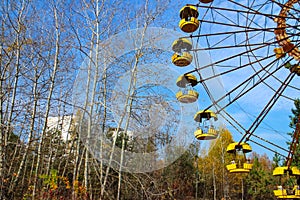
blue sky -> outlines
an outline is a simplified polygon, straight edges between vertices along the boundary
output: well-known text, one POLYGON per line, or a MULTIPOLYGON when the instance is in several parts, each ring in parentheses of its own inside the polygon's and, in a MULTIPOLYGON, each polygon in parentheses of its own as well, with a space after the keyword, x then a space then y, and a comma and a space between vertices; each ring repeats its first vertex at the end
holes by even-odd
MULTIPOLYGON (((226 61, 222 61, 205 69, 200 70, 201 75, 207 78, 212 76, 211 68, 213 68, 216 74, 238 67, 242 65, 248 65, 243 68, 218 77, 205 81, 215 100, 224 95, 232 89, 262 68, 268 66, 267 68, 253 78, 245 85, 219 103, 223 107, 239 93, 249 88, 261 78, 263 78, 280 66, 288 57, 276 61, 273 51, 278 45, 275 41, 275 36, 272 29, 277 25, 271 18, 264 15, 265 14, 277 15, 280 11, 280 7, 275 3, 271 1, 253 1, 247 0, 235 1, 241 4, 239 5, 226 1, 215 0, 212 5, 216 9, 208 9, 204 7, 211 4, 200 4, 199 13, 199 19, 203 20, 202 27, 192 34, 194 36, 198 34, 203 35, 207 34, 220 33, 219 35, 213 36, 209 36, 193 37, 192 41, 195 49, 200 49, 194 52, 194 57, 198 58, 199 63, 195 63, 187 68, 179 69, 180 73, 184 73, 196 67, 200 68, 204 66, 247 51, 250 52, 226 61), (235 10, 247 11, 247 9, 241 6, 243 5, 264 14, 258 15, 250 13, 236 12, 235 10), (248 29, 264 29, 269 28, 271 30, 263 31, 244 32, 248 29), (227 8, 232 10, 222 10, 222 8, 227 8), (222 82, 224 88, 221 88, 220 82, 222 82), (233 34, 229 34, 229 32, 237 32, 233 34), (263 45, 263 43, 269 43, 269 45, 263 45), (248 64, 253 61, 255 64, 248 64), (217 23, 210 23, 213 21, 217 23), (262 61, 256 62, 261 59, 262 61)), ((282 85, 282 81, 288 76, 289 70, 282 68, 276 72, 262 83, 252 89, 239 99, 224 109, 244 128, 247 130, 272 97, 277 89, 282 85)), ((289 116, 293 107, 293 101, 284 97, 280 97, 279 99, 253 134, 284 148, 288 149, 286 142, 290 140, 286 133, 292 131, 289 127, 289 116)), ((168 6, 164 16, 167 16, 165 26, 174 30, 179 31, 178 23, 180 19, 178 15, 181 7, 188 3, 199 3, 196 1, 172 1, 168 6)), ((200 85, 195 88, 201 93, 198 101, 199 109, 203 109, 212 104, 211 101, 205 93, 204 88, 200 85)), ((299 90, 288 87, 282 94, 294 99, 299 97, 299 90)), ((236 142, 241 139, 242 135, 229 124, 223 120, 227 127, 232 133, 236 142)), ((259 143, 285 155, 285 152, 273 146, 254 137, 249 138, 259 143)), ((253 146, 253 150, 258 153, 267 153, 271 158, 274 153, 250 142, 253 146)), ((300 87, 297 76, 291 81, 290 85, 296 88, 300 87)), ((184 33, 188 38, 191 34, 184 33)))
MULTIPOLYGON (((253 78, 245 85, 228 97, 218 103, 221 107, 225 105, 240 92, 250 87, 260 79, 266 76, 280 66, 285 60, 275 61, 275 57, 273 54, 273 49, 278 46, 275 42, 275 37, 273 31, 254 31, 245 33, 246 27, 249 26, 253 29, 272 28, 276 25, 273 20, 263 15, 246 14, 242 12, 237 13, 235 10, 240 10, 245 11, 246 9, 240 6, 227 1, 215 0, 211 6, 219 8, 225 8, 236 9, 227 11, 216 9, 208 9, 204 7, 199 8, 199 19, 203 20, 200 29, 193 33, 193 36, 199 34, 208 36, 193 37, 192 41, 195 49, 193 53, 195 59, 193 65, 182 69, 175 69, 181 74, 192 70, 196 67, 201 68, 212 63, 219 62, 199 71, 204 78, 210 78, 214 73, 216 74, 245 65, 247 65, 243 68, 203 82, 208 86, 209 91, 213 96, 215 100, 222 96, 262 68, 273 62, 275 62, 261 73, 253 78), (249 50, 249 53, 224 61, 220 61, 235 55, 249 50), (215 33, 220 33, 219 35, 211 36, 215 33), (260 62, 255 62, 260 59, 264 60, 260 62), (271 43, 264 46, 263 43, 271 43), (252 50, 257 47, 261 47, 256 50, 252 50), (254 62, 254 64, 249 65, 250 62, 254 62)), ((272 96, 274 93, 273 89, 280 87, 281 83, 290 72, 283 68, 262 83, 252 89, 239 99, 224 109, 245 129, 248 129, 272 96)), ((292 131, 288 128, 290 111, 293 106, 293 101, 286 98, 280 98, 254 133, 256 135, 287 149, 286 141, 290 139, 285 133, 292 131)), ((190 35, 181 31, 178 26, 179 20, 179 9, 188 3, 199 3, 196 1, 183 1, 173 0, 169 3, 165 3, 165 11, 163 15, 158 16, 150 26, 155 27, 165 28, 176 31, 181 35, 189 37, 190 35)), ((253 9, 263 13, 276 14, 279 12, 279 7, 271 1, 263 1, 271 4, 261 5, 261 1, 255 0, 236 1, 246 6, 250 5, 253 9)), ((197 104, 199 110, 204 109, 212 103, 201 85, 195 86, 200 94, 197 104)), ((237 142, 243 137, 233 127, 224 120, 220 120, 221 123, 225 123, 227 127, 232 133, 237 142)), ((283 94, 295 99, 299 96, 299 90, 288 87, 283 94)), ((133 14, 143 7, 143 2, 137 0, 133 0, 128 4, 133 3, 133 12, 128 14, 133 14)), ((258 153, 266 153, 272 158, 273 153, 251 143, 254 151, 258 153)), ((130 24, 130 29, 139 28, 142 24, 142 19, 138 19, 130 24)), ((300 86, 296 76, 290 84, 298 89, 300 86)), ((277 151, 278 149, 263 142, 251 136, 252 139, 277 151)), ((149 1, 149 12, 154 12, 156 3, 149 1)), ((168 58, 168 65, 172 65, 171 60, 168 58)), ((202 6, 209 6, 209 4, 199 4, 202 6)), ((178 75, 174 73, 175 80, 178 75)), ((166 38, 167 42, 171 38, 166 38)), ((169 47, 171 48, 171 41, 169 47)))
MULTIPOLYGON (((211 9, 204 15, 206 8, 199 8, 199 18, 205 20, 197 34, 205 34, 222 33, 216 36, 198 37, 194 38, 198 45, 199 50, 209 47, 206 51, 213 63, 221 61, 214 66, 217 71, 222 72, 241 66, 248 65, 242 69, 237 70, 221 76, 224 87, 225 94, 264 67, 273 62, 268 68, 258 75, 253 78, 246 84, 231 95, 231 100, 238 94, 256 83, 259 79, 264 77, 279 67, 286 60, 282 59, 275 62, 275 56, 272 56, 274 47, 280 47, 275 41, 275 36, 272 30, 268 31, 254 31, 246 33, 242 31, 252 29, 274 28, 276 25, 272 19, 263 15, 237 13, 236 11, 226 11, 218 9, 211 9), (246 51, 250 52, 226 61, 220 60, 236 55, 246 51), (234 46, 229 48, 221 48, 227 46, 234 46), (263 45, 263 43, 270 43, 270 45, 263 45), (260 59, 264 59, 263 61, 255 62, 260 59), (232 34, 228 32, 237 32, 232 34), (217 23, 224 23, 222 25, 217 23), (212 21, 216 23, 210 23, 212 21), (245 28, 246 26, 251 28, 245 28), (209 49, 216 48, 212 50, 209 49)), ((239 99, 224 109, 247 130, 259 114, 268 103, 270 99, 274 94, 276 89, 282 85, 282 82, 289 73, 289 70, 282 68, 276 72, 262 83, 252 89, 239 99)), ((286 98, 280 97, 276 104, 272 108, 263 121, 253 134, 263 138, 277 145, 287 149, 286 141, 291 139, 285 134, 292 131, 289 127, 289 116, 294 102, 286 98)), ((251 8, 265 14, 278 14, 280 10, 279 6, 269 1, 264 1, 269 3, 264 5, 259 1, 251 1, 246 0, 237 2, 247 6, 251 4, 251 8)), ((218 8, 227 8, 245 11, 243 7, 227 1, 214 1, 212 5, 218 8)), ((295 98, 299 97, 299 90, 288 87, 283 94, 291 98, 295 98)), ((253 144, 253 150, 259 153, 266 152, 271 158, 273 153, 253 144)), ((281 153, 286 154, 286 153, 258 139, 251 137, 255 141, 281 153)), ((226 125, 233 134, 235 140, 239 141, 242 137, 237 131, 233 130, 232 126, 226 125)), ((207 83, 209 90, 214 91, 215 79, 211 79, 211 83, 207 83)), ((297 81, 297 75, 290 84, 298 89, 300 85, 297 81)), ((219 103, 224 106, 230 100, 229 97, 219 103)), ((199 67, 203 66, 200 61, 199 67)))

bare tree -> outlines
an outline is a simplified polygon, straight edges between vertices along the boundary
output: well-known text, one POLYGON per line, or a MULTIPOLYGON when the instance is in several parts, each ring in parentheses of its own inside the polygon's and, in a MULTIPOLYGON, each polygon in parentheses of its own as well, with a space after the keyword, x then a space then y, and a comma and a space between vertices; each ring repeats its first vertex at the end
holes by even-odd
POLYGON ((1 82, 0 86, 1 94, 1 112, 0 117, 1 125, 0 148, 0 186, 1 196, 8 198, 9 179, 10 169, 11 169, 16 155, 18 150, 16 144, 13 153, 13 159, 9 159, 8 147, 10 138, 14 135, 16 124, 12 125, 17 115, 18 115, 16 105, 19 100, 17 91, 20 89, 21 68, 25 65, 22 61, 22 54, 21 52, 25 46, 32 43, 32 41, 25 37, 26 27, 24 24, 27 6, 28 6, 28 2, 24 1, 17 6, 16 5, 2 4, 0 9, 3 11, 2 20, 1 54, 0 56, 1 68, 1 82), (11 38, 6 37, 9 32, 11 37, 11 38), (6 27, 12 27, 7 30, 6 27))
POLYGON ((49 89, 48 96, 46 100, 46 105, 44 117, 44 122, 42 130, 40 137, 40 141, 38 147, 37 156, 37 160, 35 172, 35 176, 32 195, 33 199, 37 196, 36 195, 38 185, 38 176, 40 168, 42 161, 41 159, 43 155, 43 149, 44 141, 46 136, 47 128, 47 121, 50 111, 51 107, 51 103, 55 85, 56 81, 56 75, 58 71, 59 67, 59 63, 61 35, 61 25, 59 20, 60 16, 58 14, 58 9, 55 3, 52 7, 53 17, 55 26, 54 33, 54 38, 55 48, 54 46, 55 51, 53 57, 53 64, 52 73, 50 77, 50 84, 49 89))
MULTIPOLYGON (((140 64, 144 64, 149 57, 153 61, 160 52, 152 53, 150 57, 146 56, 148 50, 155 46, 151 41, 144 41, 144 35, 164 11, 168 2, 152 1, 139 2, 133 6, 132 2, 120 1, 95 0, 59 2, 46 1, 41 4, 36 1, 29 1, 25 0, 20 2, 14 1, 1 3, 2 17, 0 70, 1 74, 0 85, 0 121, 1 125, 0 152, 0 171, 2 196, 9 190, 9 198, 26 198, 39 199, 43 193, 47 198, 51 198, 48 193, 55 191, 57 196, 61 195, 61 190, 68 194, 73 193, 73 198, 87 198, 118 199, 134 197, 151 199, 162 196, 163 192, 155 173, 132 174, 124 172, 125 154, 128 150, 125 138, 120 141, 115 136, 112 141, 113 151, 120 143, 120 157, 111 156, 107 164, 101 156, 104 150, 104 139, 94 133, 100 130, 105 134, 112 125, 125 133, 131 131, 133 120, 145 123, 147 119, 141 117, 142 106, 148 106, 160 100, 137 96, 137 75, 140 64), (68 113, 72 114, 71 107, 72 83, 74 74, 73 67, 78 69, 78 65, 83 62, 83 57, 88 57, 83 63, 87 65, 87 77, 84 81, 84 103, 72 120, 70 135, 71 141, 63 141, 57 138, 62 130, 58 123, 53 131, 49 129, 49 117, 65 118, 68 113), (133 52, 127 54, 120 58, 108 49, 108 44, 103 41, 114 37, 117 32, 129 31, 133 28, 139 28, 143 30, 141 35, 134 37, 135 47, 133 52), (125 97, 124 108, 117 122, 113 122, 113 117, 109 108, 114 100, 111 94, 116 80, 125 73, 130 73, 130 85, 124 93, 125 97), (93 147, 100 151, 100 158, 93 155, 93 147), (54 185, 49 184, 49 180, 57 179, 54 185), (101 56, 100 52, 106 52, 105 58, 101 56), (118 169, 111 165, 118 163, 118 169), (55 177, 52 173, 56 169, 55 177), (120 63, 119 69, 115 66, 120 63)), ((132 143, 132 149, 142 152, 152 151, 172 138, 172 128, 168 127, 163 131, 159 131, 159 125, 147 129, 156 134, 146 139, 138 139, 132 143)), ((163 19, 161 24, 167 25, 163 19)), ((151 108, 147 107, 145 113, 151 108)), ((176 124, 176 119, 172 123, 176 124)))

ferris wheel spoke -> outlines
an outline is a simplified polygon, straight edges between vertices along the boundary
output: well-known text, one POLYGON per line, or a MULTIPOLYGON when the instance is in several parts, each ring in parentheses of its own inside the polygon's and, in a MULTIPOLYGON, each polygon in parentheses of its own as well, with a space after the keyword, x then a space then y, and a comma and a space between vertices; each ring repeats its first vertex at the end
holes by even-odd
MULTIPOLYGON (((249 51, 250 50, 244 51, 240 53, 236 54, 226 58, 219 60, 207 65, 205 65, 202 67, 201 67, 198 65, 197 64, 195 69, 188 72, 186 74, 195 72, 200 71, 209 67, 220 64, 225 63, 223 62, 227 61, 237 58, 241 56, 246 55, 249 53, 249 51)), ((264 45, 257 47, 253 49, 252 50, 252 51, 262 48, 269 45, 265 44, 264 45)), ((244 67, 250 64, 249 62, 248 64, 241 66, 244 67)), ((273 56, 276 54, 272 55, 273 56)), ((239 68, 238 66, 237 68, 239 68)))
MULTIPOLYGON (((232 117, 229 113, 224 110, 223 111, 219 113, 230 125, 242 135, 246 132, 246 129, 232 117), (237 127, 238 125, 240 128, 240 129, 237 127), (241 128, 242 130, 242 131, 240 130, 241 128)), ((266 143, 267 143, 272 146, 285 152, 289 152, 288 150, 272 142, 254 134, 252 134, 252 136, 266 143)), ((250 139, 248 140, 272 152, 277 153, 282 156, 285 157, 284 155, 264 145, 253 140, 250 139)))
MULTIPOLYGON (((246 88, 248 85, 253 79, 253 78, 257 76, 257 73, 254 74, 250 77, 241 83, 230 91, 226 93, 226 94, 216 101, 217 104, 227 97, 229 97, 230 99, 228 103, 219 110, 220 111, 224 110, 227 107, 242 97, 250 91, 261 83, 262 83, 273 74, 281 68, 278 68, 274 70, 274 71, 258 81, 250 87, 247 90, 246 88), (241 88, 242 87, 244 88, 234 97, 236 98, 231 99, 231 96, 234 92, 241 88)), ((264 71, 264 69, 262 69, 258 72, 264 71)), ((211 107, 209 106, 207 109, 208 109, 211 107)))
POLYGON ((300 116, 299 114, 298 119, 296 124, 296 128, 293 135, 292 141, 290 145, 290 149, 286 160, 287 165, 289 168, 292 163, 292 160, 296 150, 297 150, 297 147, 299 143, 300 129, 300 116))
MULTIPOLYGON (((193 49, 192 51, 198 51, 217 50, 222 49, 235 48, 245 48, 245 44, 236 45, 220 46, 216 46, 218 47, 214 46, 217 44, 214 44, 214 45, 210 47, 204 48, 193 49)), ((262 48, 267 45, 271 45, 276 43, 274 42, 269 42, 264 43, 261 43, 249 44, 249 46, 258 46, 262 48)))
MULTIPOLYGON (((250 49, 249 48, 251 55, 252 53, 252 57, 256 60, 253 62, 257 63, 262 69, 263 67, 263 66, 260 61, 254 53, 255 52, 251 51, 251 47, 252 46, 247 46, 247 48, 249 47, 250 49)), ((272 84, 268 84, 266 81, 262 81, 263 85, 264 84, 270 89, 274 92, 276 92, 276 88, 275 90, 271 85, 272 84)), ((265 71, 265 72, 262 76, 258 73, 257 75, 260 80, 261 78, 262 80, 263 76, 268 75, 268 71, 265 71)), ((284 83, 278 78, 272 74, 271 76, 277 81, 282 84, 284 83)), ((250 60, 250 56, 247 58, 249 59, 249 63, 254 63, 250 60)), ((253 67, 252 68, 252 64, 251 65, 252 69, 255 71, 257 70, 253 67)), ((291 58, 288 62, 292 60, 291 58)), ((283 67, 282 65, 279 67, 283 67)))
MULTIPOLYGON (((271 55, 269 56, 256 61, 249 63, 247 63, 238 67, 234 66, 233 68, 232 66, 232 69, 225 71, 222 72, 218 74, 215 74, 212 76, 201 79, 199 82, 202 82, 207 81, 214 78, 228 74, 233 72, 244 68, 250 66, 248 65, 254 64, 260 62, 264 60, 268 60, 270 58, 274 56, 275 55, 271 55)), ((255 73, 254 75, 248 78, 248 80, 252 80, 255 76, 255 73)), ((264 69, 261 69, 260 72, 264 71, 264 69)), ((217 67, 220 65, 216 65, 217 67)))
MULTIPOLYGON (((263 67, 261 63, 261 59, 260 61, 257 56, 255 54, 255 50, 251 49, 252 46, 251 45, 247 45, 246 47, 247 49, 249 48, 248 52, 250 52, 251 56, 249 56, 249 63, 252 63, 252 61, 250 61, 250 57, 253 57, 255 59, 255 63, 257 63, 261 68, 263 67)), ((283 60, 282 64, 280 65, 285 65, 283 64, 288 63, 294 59, 292 58, 287 59, 283 60)), ((272 76, 273 78, 280 83, 283 84, 282 80, 281 80, 275 76, 273 74, 272 76)), ((296 86, 288 85, 288 87, 296 90, 300 91, 300 88, 294 87, 296 86)), ((275 89, 271 87, 271 85, 266 83, 266 82, 263 83, 275 92, 276 91, 275 89)), ((281 95, 284 97, 290 100, 294 101, 294 99, 284 95, 281 95)), ((294 48, 289 51, 291 51, 296 48, 300 45, 298 42, 294 47, 294 48)), ((289 38, 293 36, 295 34, 291 34, 290 33, 289 38)))
MULTIPOLYGON (((289 17, 285 19, 293 19, 297 20, 298 18, 290 11, 288 11, 289 17)), ((300 12, 300 11, 296 11, 299 12, 300 12)))
MULTIPOLYGON (((237 9, 233 9, 221 7, 209 6, 202 5, 198 6, 198 7, 206 9, 210 9, 212 11, 226 11, 230 13, 246 14, 258 15, 270 17, 272 20, 273 18, 271 17, 277 17, 277 15, 275 14, 267 14, 259 12, 255 11, 257 10, 251 10, 249 7, 245 6, 241 6, 245 9, 243 10, 237 9)), ((231 2, 234 3, 236 2, 231 2)))
MULTIPOLYGON (((273 154, 277 154, 282 157, 285 157, 285 155, 282 155, 284 154, 278 152, 278 151, 273 150, 273 149, 259 143, 253 140, 250 139, 248 140, 255 144, 267 150, 270 150, 268 151, 275 153, 273 154)), ((288 150, 287 149, 283 149, 283 148, 277 145, 275 146, 280 148, 278 149, 284 150, 282 151, 288 152, 288 150)))
MULTIPOLYGON (((266 124, 267 115, 273 114, 272 110, 277 102, 282 100, 290 104, 297 98, 297 94, 300 90, 298 83, 294 78, 296 75, 300 76, 300 54, 299 33, 300 29, 299 10, 299 2, 292 0, 249 0, 243 1, 229 0, 224 2, 205 4, 200 3, 195 5, 199 12, 199 28, 197 32, 192 33, 184 38, 190 39, 193 47, 190 51, 193 55, 194 68, 185 74, 197 73, 199 76, 198 83, 201 83, 211 103, 203 111, 213 109, 215 113, 221 116, 236 130, 242 135, 240 142, 250 141, 268 150, 283 156, 289 152, 289 147, 283 148, 284 145, 278 145, 279 143, 256 134, 257 130, 264 129, 266 124), (261 100, 260 109, 258 114, 247 105, 253 102, 246 98, 260 95, 263 89, 271 98, 261 100), (224 94, 216 94, 210 84, 214 84, 214 81, 224 77, 224 94), (228 110, 236 111, 237 108, 249 118, 248 125, 245 126, 239 118, 235 118, 228 110), (202 61, 203 52, 207 54, 212 61, 208 63, 206 60, 202 61)), ((274 132, 283 136, 281 132, 268 126, 274 132)))
MULTIPOLYGON (((258 12, 257 9, 254 9, 250 7, 252 6, 247 6, 237 2, 233 0, 227 0, 230 2, 247 10, 254 12, 254 14, 256 14, 264 16, 273 20, 274 18, 272 17, 276 17, 274 15, 266 14, 267 13, 258 12)), ((273 1, 265 1, 270 3, 265 3, 257 6, 260 6, 260 8, 269 4, 273 4, 273 1)), ((256 1, 252 1, 253 4, 256 1)))
MULTIPOLYGON (((210 109, 213 106, 219 103, 227 97, 229 97, 229 103, 222 107, 219 106, 220 109, 217 111, 219 112, 223 110, 230 105, 246 94, 261 83, 262 83, 270 77, 281 68, 280 67, 276 68, 273 72, 269 72, 270 70, 271 69, 267 70, 271 65, 274 61, 273 62, 266 66, 261 69, 245 80, 217 100, 211 98, 211 100, 213 103, 204 110, 206 110, 210 109), (261 73, 262 72, 266 72, 267 75, 260 79, 251 86, 252 87, 247 88, 248 86, 259 73, 261 73), (231 95, 233 95, 239 88, 240 90, 240 92, 236 95, 234 99, 231 100, 231 95)), ((206 91, 209 95, 210 98, 211 96, 210 91, 205 83, 206 82, 201 82, 204 87, 205 87, 206 91)), ((201 75, 198 71, 200 78, 201 76, 201 75)))
POLYGON ((241 139, 240 141, 243 141, 246 137, 246 140, 248 140, 256 129, 257 129, 260 124, 266 116, 271 109, 275 104, 286 88, 288 84, 289 84, 296 74, 294 73, 290 73, 288 77, 285 79, 284 84, 281 85, 277 91, 272 97, 261 112, 256 119, 249 128, 246 133, 241 139))
MULTIPOLYGON (((219 76, 221 76, 232 72, 246 67, 263 61, 273 57, 276 54, 272 54, 272 55, 258 59, 254 61, 246 63, 237 67, 236 66, 231 69, 227 71, 222 72, 218 74, 214 74, 213 76, 203 78, 198 82, 203 82, 219 76)), ((206 65, 202 67, 197 66, 194 70, 187 72, 186 74, 192 73, 198 71, 200 71, 206 68, 213 66, 219 66, 223 68, 225 67, 221 65, 218 65, 224 62, 231 59, 242 56, 244 54, 246 54, 250 51, 248 50, 245 52, 243 52, 225 59, 220 60, 208 65, 206 65)), ((272 64, 279 59, 275 59, 272 63, 269 64, 272 64)), ((254 49, 259 49, 260 47, 256 48, 254 49)), ((267 45, 266 43, 264 46, 267 45)), ((254 50, 253 48, 252 50, 254 50)), ((227 67, 229 67, 228 65, 227 67)))
MULTIPOLYGON (((294 32, 296 31, 299 31, 300 30, 299 25, 300 24, 296 25, 291 25, 287 24, 287 29, 293 29, 294 32)), ((298 38, 299 34, 297 34, 297 32, 296 33, 289 33, 290 37, 293 36, 297 36, 298 38)))
MULTIPOLYGON (((245 134, 245 132, 247 133, 246 129, 239 123, 227 112, 218 104, 217 103, 213 98, 212 95, 208 95, 213 99, 211 99, 213 103, 211 106, 215 106, 216 109, 218 114, 219 114, 229 123, 240 133, 243 135, 246 135, 242 133, 244 132, 245 134), (234 125, 234 123, 240 127, 240 129, 234 125), (241 128, 244 131, 242 132, 240 131, 241 128), (226 115, 225 117, 223 114, 224 112, 226 115), (232 121, 228 120, 231 119, 232 121)), ((253 136, 273 146, 286 152, 288 152, 289 151, 285 149, 280 146, 273 143, 258 136, 253 133, 252 132, 252 136, 253 136)), ((257 143, 260 146, 275 153, 277 153, 283 156, 283 155, 274 150, 259 143, 257 143)), ((253 139, 252 141, 250 138, 247 139, 250 141, 256 143, 253 139)), ((208 108, 204 109, 206 110, 210 109, 208 108)), ((210 92, 208 91, 207 91, 208 93, 210 92)))
MULTIPOLYGON (((208 37, 216 36, 229 35, 234 35, 243 34, 245 33, 245 30, 235 30, 233 31, 218 32, 210 33, 194 34, 189 36, 181 37, 182 38, 191 38, 208 37)), ((256 29, 246 30, 246 32, 250 33, 251 32, 257 32, 255 31, 262 32, 267 32, 274 33, 275 28, 264 28, 260 29, 256 29)))
MULTIPOLYGON (((246 28, 246 31, 251 30, 261 31, 261 28, 255 27, 246 26, 246 25, 231 24, 223 22, 208 20, 204 20, 204 19, 200 21, 201 23, 214 24, 215 24, 227 27, 231 27, 243 29, 245 31, 246 28)), ((271 32, 275 30, 275 28, 264 28, 271 32)))

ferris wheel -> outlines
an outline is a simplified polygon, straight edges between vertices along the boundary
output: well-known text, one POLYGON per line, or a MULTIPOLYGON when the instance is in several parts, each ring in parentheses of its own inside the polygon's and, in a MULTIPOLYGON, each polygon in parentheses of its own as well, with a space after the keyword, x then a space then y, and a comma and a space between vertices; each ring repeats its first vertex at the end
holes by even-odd
MULTIPOLYGON (((296 177, 300 177, 300 170, 290 167, 294 150, 297 146, 300 129, 298 124, 294 133, 294 137, 290 147, 281 141, 287 140, 286 133, 280 132, 278 127, 289 125, 280 123, 281 118, 288 116, 295 99, 299 98, 300 92, 299 78, 300 74, 299 26, 300 0, 253 0, 235 1, 201 0, 196 4, 185 4, 179 12, 179 28, 186 33, 186 37, 180 38, 174 42, 172 46, 175 53, 172 58, 172 63, 179 67, 184 67, 194 62, 194 69, 188 71, 179 79, 178 86, 186 89, 186 93, 182 92, 176 96, 180 102, 185 103, 194 102, 202 93, 194 87, 199 83, 210 99, 211 103, 195 114, 194 120, 201 123, 206 120, 214 122, 218 117, 222 117, 239 134, 238 141, 228 146, 227 152, 236 155, 236 159, 240 162, 238 155, 243 158, 242 165, 231 163, 226 166, 230 172, 245 173, 251 171, 252 165, 246 161, 246 153, 251 152, 250 142, 286 158, 286 166, 274 170, 274 175, 279 176, 288 173, 296 177), (222 77, 225 91, 225 95, 215 95, 213 89, 214 79, 222 77), (206 52, 212 60, 209 64, 203 64, 198 52, 206 52), (214 73, 202 73, 209 68, 214 68, 214 73)), ((204 131, 204 125, 201 124, 195 134, 196 139, 216 139, 218 131, 210 128, 204 131)), ((279 189, 273 192, 279 198, 288 198, 284 189, 279 189)), ((289 198, 300 198, 300 191, 298 187, 295 192, 289 198)))

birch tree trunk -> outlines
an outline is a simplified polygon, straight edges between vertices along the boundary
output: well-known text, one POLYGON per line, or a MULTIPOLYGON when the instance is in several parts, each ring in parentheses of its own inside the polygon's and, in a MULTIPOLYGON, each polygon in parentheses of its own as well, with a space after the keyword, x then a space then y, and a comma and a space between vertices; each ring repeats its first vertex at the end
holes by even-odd
MULTIPOLYGON (((93 121, 95 105, 95 96, 98 80, 100 76, 99 74, 98 57, 99 48, 100 36, 100 27, 99 14, 100 16, 99 0, 95 0, 96 8, 95 13, 96 23, 95 38, 96 42, 95 49, 94 48, 94 43, 92 43, 91 50, 91 52, 94 52, 95 56, 95 61, 94 63, 95 67, 92 90, 91 99, 89 103, 90 105, 88 115, 89 116, 88 121, 88 128, 87 133, 86 148, 90 148, 90 144, 91 134, 93 127, 93 121)), ((84 179, 85 188, 88 189, 89 169, 89 156, 90 152, 86 149, 85 158, 84 179)))
POLYGON ((5 152, 4 143, 5 133, 3 125, 3 99, 2 101, 4 94, 3 96, 3 91, 2 80, 4 79, 1 79, 0 82, 0 93, 1 97, 0 102, 0 124, 1 122, 0 129, 0 178, 0 196, 4 196, 4 176, 5 172, 4 170, 5 156, 5 152))
MULTIPOLYGON (((131 74, 129 82, 129 86, 127 90, 126 97, 124 104, 123 114, 119 119, 116 131, 116 135, 113 139, 112 149, 110 155, 102 185, 101 189, 101 193, 100 195, 101 199, 104 198, 104 194, 111 166, 111 162, 113 161, 113 154, 115 150, 117 136, 121 128, 122 122, 126 119, 125 123, 124 132, 125 136, 127 134, 128 128, 130 122, 130 118, 132 110, 132 107, 134 99, 134 94, 136 90, 137 75, 137 71, 139 62, 143 55, 142 50, 144 46, 144 39, 145 33, 148 27, 155 18, 159 13, 159 9, 153 14, 148 14, 148 6, 149 0, 145 0, 144 7, 143 9, 145 17, 145 22, 143 26, 143 30, 140 38, 135 38, 135 42, 138 41, 140 42, 140 46, 136 48, 134 64, 131 69, 131 74)), ((122 143, 118 175, 118 181, 117 200, 121 199, 121 194, 122 174, 122 168, 124 156, 125 144, 124 138, 122 138, 122 143)))
POLYGON ((45 119, 42 132, 41 134, 40 141, 38 148, 37 158, 37 162, 36 166, 34 184, 33 189, 32 198, 35 199, 36 195, 38 180, 38 176, 40 169, 42 153, 43 147, 43 143, 45 139, 47 128, 47 121, 51 107, 51 100, 55 85, 56 74, 59 66, 59 61, 60 41, 60 30, 58 18, 57 13, 57 8, 55 7, 54 6, 53 11, 55 23, 55 48, 54 61, 52 74, 50 78, 50 86, 48 95, 46 108, 45 115, 44 119, 45 119))
POLYGON ((1 74, 0 85, 0 196, 4 196, 4 173, 5 175, 4 168, 5 158, 4 143, 5 133, 4 129, 3 110, 4 97, 3 84, 5 72, 4 74, 3 70, 4 72, 4 68, 2 62, 2 56, 4 52, 2 46, 3 48, 3 42, 1 42, 1 46, 0 63, 0 70, 1 74))
MULTIPOLYGON (((145 24, 144 29, 142 35, 140 39, 141 40, 141 44, 136 53, 135 58, 135 62, 132 70, 130 82, 130 85, 128 89, 127 95, 126 102, 124 106, 125 109, 129 108, 128 112, 126 112, 127 117, 127 120, 125 125, 124 134, 127 135, 128 127, 130 122, 130 118, 131 114, 133 101, 134 99, 134 95, 136 88, 137 76, 137 72, 138 64, 142 54, 142 49, 144 45, 144 38, 146 30, 147 30, 148 24, 145 24)), ((122 141, 121 155, 119 170, 118 187, 117 200, 121 199, 120 198, 121 187, 122 179, 122 169, 124 153, 125 142, 123 136, 122 141)), ((121 125, 121 121, 118 126, 119 128, 121 125)), ((122 117, 122 118, 126 117, 126 116, 122 117)), ((125 111, 124 114, 125 116, 125 111)), ((115 139, 117 138, 116 136, 115 139)))
MULTIPOLYGON (((17 93, 17 90, 19 86, 20 69, 21 49, 23 41, 24 43, 22 36, 24 32, 23 13, 26 8, 26 3, 22 2, 18 8, 16 12, 16 25, 14 20, 8 20, 9 24, 13 27, 14 41, 8 46, 6 50, 3 49, 3 42, 1 48, 1 81, 0 86, 1 90, 0 95, 1 100, 0 101, 0 120, 1 124, 0 133, 0 179, 0 196, 8 199, 9 188, 9 184, 4 182, 7 182, 8 172, 7 168, 12 166, 12 159, 7 160, 7 150, 8 138, 12 132, 12 124, 13 116, 15 113, 15 105, 17 93), (9 93, 9 101, 6 101, 6 116, 7 114, 6 122, 4 122, 3 116, 3 103, 4 95, 3 86, 8 88, 8 85, 5 86, 4 80, 5 80, 9 77, 5 77, 7 71, 5 70, 9 69, 10 63, 13 59, 14 62, 12 70, 15 69, 14 74, 13 85, 11 85, 12 90, 11 97, 9 93), (9 52, 11 52, 10 59, 11 59, 6 65, 6 67, 2 68, 2 55, 8 55, 9 52)), ((6 7, 7 11, 6 16, 9 16, 9 12, 11 8, 9 5, 6 7)), ((15 152, 17 150, 15 147, 15 152)), ((1 25, 4 26, 4 24, 1 25)))
MULTIPOLYGON (((77 145, 76 162, 77 166, 74 170, 74 180, 78 182, 78 175, 79 169, 81 165, 80 156, 80 150, 81 146, 80 145, 81 137, 81 133, 79 133, 83 131, 83 126, 84 118, 85 114, 84 113, 80 116, 78 140, 77 145)), ((92 71, 92 67, 93 63, 92 60, 89 60, 88 65, 88 73, 87 84, 85 94, 86 94, 85 99, 85 104, 83 109, 83 113, 88 111, 88 105, 92 106, 91 105, 89 101, 89 92, 90 86, 92 82, 90 78, 93 72, 92 71)), ((88 188, 88 160, 89 156, 88 154, 87 147, 89 142, 90 132, 87 133, 86 143, 85 150, 85 154, 82 153, 82 155, 85 155, 85 159, 84 178, 84 184, 85 188, 88 188)), ((93 56, 93 48, 94 44, 93 41, 96 35, 92 34, 91 43, 91 50, 89 55, 91 59, 93 56)), ((88 120, 88 132, 91 126, 90 122, 91 118, 88 112, 89 117, 88 120)), ((73 189, 73 195, 76 199, 76 194, 74 188, 73 189)))
POLYGON ((37 89, 39 76, 37 67, 35 67, 33 66, 35 70, 35 76, 33 82, 34 83, 33 88, 33 106, 31 118, 31 122, 29 134, 28 139, 28 143, 25 148, 25 152, 23 154, 18 171, 17 170, 16 176, 10 188, 10 192, 13 192, 15 187, 18 182, 25 165, 28 154, 31 147, 31 145, 33 137, 35 125, 35 121, 37 109, 38 101, 39 98, 37 89))

